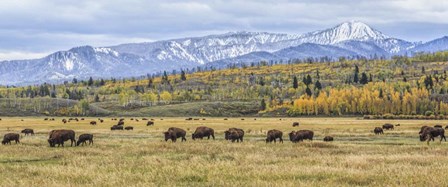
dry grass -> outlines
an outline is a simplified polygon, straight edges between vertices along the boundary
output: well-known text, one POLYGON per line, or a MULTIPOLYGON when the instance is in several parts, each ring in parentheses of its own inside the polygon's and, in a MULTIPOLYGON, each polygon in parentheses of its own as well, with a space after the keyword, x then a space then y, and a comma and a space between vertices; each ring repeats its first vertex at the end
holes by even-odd
POLYGON ((4 118, 0 123, 0 135, 10 132, 19 132, 24 128, 33 128, 38 133, 32 137, 21 137, 22 144, 0 146, 0 186, 78 186, 82 185, 97 186, 261 186, 448 186, 448 179, 448 143, 432 143, 428 146, 418 141, 418 132, 421 125, 448 124, 444 121, 408 121, 404 120, 386 121, 360 120, 353 118, 307 118, 278 120, 278 118, 247 118, 243 121, 235 118, 225 121, 221 118, 208 118, 204 121, 186 121, 182 118, 166 118, 162 121, 157 118, 153 127, 146 127, 144 121, 137 122, 126 119, 126 125, 134 126, 134 131, 111 132, 109 127, 116 122, 108 119, 103 123, 96 126, 87 125, 93 119, 62 125, 59 118, 54 122, 45 121, 41 118, 4 118), (78 135, 89 132, 95 135, 93 146, 83 147, 50 148, 46 142, 49 130, 62 128, 75 130, 78 135), (188 142, 164 143, 162 132, 172 126, 184 128, 188 131, 188 142), (315 141, 296 144, 290 143, 286 134, 295 129, 309 129, 315 131, 315 141), (191 141, 191 134, 199 124, 214 128, 217 133, 217 140, 191 141), (223 140, 223 131, 230 127, 242 127, 246 132, 245 143, 231 143, 223 140), (265 144, 264 137, 267 130, 276 128, 284 132, 285 144, 265 144), (387 122, 402 124, 396 130, 386 131, 384 135, 376 136, 372 133, 373 128, 387 122), (335 136, 335 142, 327 143, 321 141, 325 135, 335 136), (291 125, 293 121, 300 121, 300 127, 294 129, 291 125))

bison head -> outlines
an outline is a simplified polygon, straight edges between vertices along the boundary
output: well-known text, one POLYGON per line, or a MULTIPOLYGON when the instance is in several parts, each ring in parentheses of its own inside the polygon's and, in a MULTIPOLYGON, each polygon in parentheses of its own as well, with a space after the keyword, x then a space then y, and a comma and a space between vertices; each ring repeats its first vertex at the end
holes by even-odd
POLYGON ((4 145, 7 143, 6 139, 5 141, 4 139, 1 143, 4 145))
POLYGON ((427 135, 425 134, 420 134, 420 141, 425 141, 427 139, 427 135))
POLYGON ((50 138, 49 140, 48 138, 48 142, 50 146, 51 147, 55 147, 55 140, 50 138))
POLYGON ((196 136, 194 132, 192 135, 192 139, 195 140, 196 136))
POLYGON ((164 133, 165 141, 169 141, 167 140, 171 139, 171 132, 169 131, 165 132, 164 133))

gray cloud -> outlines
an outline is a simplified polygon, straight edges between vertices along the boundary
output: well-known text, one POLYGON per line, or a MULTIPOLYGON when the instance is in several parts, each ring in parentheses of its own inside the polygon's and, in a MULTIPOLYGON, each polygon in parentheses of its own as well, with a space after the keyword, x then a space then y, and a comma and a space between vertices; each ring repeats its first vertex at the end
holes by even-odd
POLYGON ((123 43, 149 41, 181 37, 207 35, 240 30, 278 32, 296 34, 327 28, 348 20, 360 20, 382 31, 388 35, 413 41, 428 40, 446 35, 448 27, 448 1, 430 0, 315 0, 303 0, 299 1, 287 0, 200 0, 196 1, 174 0, 92 0, 21 0, 19 1, 0 1, 0 60, 18 58, 22 53, 24 58, 29 58, 55 51, 82 45, 105 46, 123 43))

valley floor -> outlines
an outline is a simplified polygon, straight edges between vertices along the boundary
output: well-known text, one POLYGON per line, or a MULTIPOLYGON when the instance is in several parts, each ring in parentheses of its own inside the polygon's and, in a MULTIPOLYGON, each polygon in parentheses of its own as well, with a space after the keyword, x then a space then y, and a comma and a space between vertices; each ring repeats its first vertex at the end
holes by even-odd
POLYGON ((73 122, 63 125, 60 117, 53 121, 45 121, 41 118, 3 118, 0 122, 0 135, 10 132, 19 132, 25 128, 32 128, 36 132, 35 136, 22 136, 20 144, 0 145, 0 186, 125 186, 448 186, 448 142, 432 142, 428 145, 417 138, 421 125, 447 125, 448 121, 400 120, 363 120, 355 118, 281 118, 244 118, 230 118, 226 121, 222 118, 208 118, 197 121, 187 121, 183 118, 155 118, 155 126, 146 127, 146 121, 135 122, 126 117, 125 126, 134 126, 134 131, 110 131, 110 127, 117 122, 105 118, 105 122, 94 126, 88 125, 94 118, 88 118, 84 121, 73 122), (47 144, 48 132, 54 129, 74 129, 78 137, 81 133, 94 133, 94 146, 67 147, 51 148, 47 144), (187 130, 187 142, 164 142, 162 132, 170 127, 179 127, 187 130), (291 130, 307 129, 315 131, 314 141, 295 144, 290 142, 287 135, 291 130), (215 129, 217 140, 191 140, 191 134, 197 126, 207 126, 215 129), (223 131, 231 127, 239 127, 246 131, 244 143, 233 143, 225 141, 223 131), (264 140, 266 132, 271 129, 283 130, 284 144, 266 144, 264 140), (373 135, 373 128, 388 122, 402 125, 393 130, 385 131, 385 135, 373 135), (333 136, 336 141, 327 143, 321 140, 327 135, 333 136), (300 122, 300 127, 291 127, 294 121, 300 122))

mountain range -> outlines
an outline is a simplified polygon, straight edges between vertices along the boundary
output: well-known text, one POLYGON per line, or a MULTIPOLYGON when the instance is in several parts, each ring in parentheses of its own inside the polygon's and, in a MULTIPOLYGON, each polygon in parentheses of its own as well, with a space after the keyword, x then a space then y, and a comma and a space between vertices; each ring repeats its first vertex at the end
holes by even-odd
POLYGON ((86 79, 90 77, 99 78, 124 77, 139 76, 158 72, 184 69, 207 65, 222 66, 231 63, 240 63, 257 62, 263 60, 276 60, 299 59, 324 57, 335 58, 349 56, 359 56, 370 57, 376 55, 388 58, 394 55, 411 54, 418 52, 434 52, 448 49, 448 37, 444 37, 424 43, 406 41, 388 36, 362 22, 354 21, 348 21, 340 24, 332 28, 298 35, 270 33, 264 32, 230 32, 225 34, 167 40, 153 42, 124 44, 115 46, 103 47, 82 46, 73 48, 67 51, 59 51, 39 59, 2 61, 0 65, 0 85, 23 85, 47 82, 56 83, 75 78, 80 79, 86 79))

